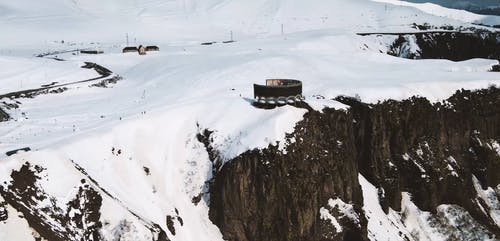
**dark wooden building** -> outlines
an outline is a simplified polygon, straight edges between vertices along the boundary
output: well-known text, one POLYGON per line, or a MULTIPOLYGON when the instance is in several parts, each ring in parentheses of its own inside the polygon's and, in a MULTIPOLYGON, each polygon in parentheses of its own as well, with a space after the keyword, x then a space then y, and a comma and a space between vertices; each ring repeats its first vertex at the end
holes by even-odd
POLYGON ((159 51, 160 50, 158 46, 146 46, 146 49, 145 49, 147 52, 152 51, 159 51))
POLYGON ((121 51, 124 53, 134 52, 136 53, 138 52, 138 48, 134 46, 128 46, 130 47, 126 47, 121 51))

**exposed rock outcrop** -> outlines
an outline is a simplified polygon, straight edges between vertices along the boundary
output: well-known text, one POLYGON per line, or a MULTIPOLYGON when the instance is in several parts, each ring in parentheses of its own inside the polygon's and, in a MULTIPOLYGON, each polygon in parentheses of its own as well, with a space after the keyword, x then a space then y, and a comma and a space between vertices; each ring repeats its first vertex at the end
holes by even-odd
POLYGON ((287 137, 287 147, 280 151, 275 145, 263 150, 252 150, 238 157, 225 165, 217 175, 210 189, 211 198, 210 207, 210 216, 214 223, 219 226, 227 240, 284 240, 329 240, 328 237, 353 237, 349 240, 362 240, 366 235, 366 230, 357 227, 366 227, 364 218, 357 223, 347 218, 342 219, 345 229, 341 232, 336 231, 330 232, 329 221, 320 218, 320 208, 328 206, 328 199, 339 198, 354 205, 355 211, 361 212, 362 196, 357 179, 357 169, 356 156, 354 139, 350 136, 353 131, 352 114, 348 112, 329 110, 325 110, 325 114, 311 111, 307 114, 305 120, 297 125, 295 135, 287 137))
POLYGON ((91 187, 82 180, 82 184, 73 200, 68 203, 66 210, 61 209, 56 203, 56 199, 47 195, 44 191, 42 186, 37 183, 42 177, 43 168, 39 166, 32 166, 30 163, 26 162, 19 171, 13 171, 11 176, 13 181, 7 186, 0 186, 0 193, 7 203, 23 214, 30 226, 42 237, 48 240, 100 240, 99 230, 102 225, 100 221, 100 209, 102 201, 102 197, 91 187))
POLYGON ((0 108, 0 122, 5 121, 7 121, 10 117, 5 111, 0 108))
MULTIPOLYGON (((142 240, 169 241, 167 233, 157 224, 144 219, 124 206, 119 200, 113 197, 105 190, 80 167, 76 166, 83 176, 66 199, 49 194, 47 184, 49 177, 47 171, 44 167, 25 162, 19 170, 13 170, 11 174, 11 180, 0 185, 0 222, 9 222, 8 206, 22 214, 21 218, 25 219, 32 230, 35 239, 55 241, 80 240, 92 241, 103 240, 142 240), (109 223, 109 213, 102 214, 106 202, 108 210, 113 202, 118 205, 120 211, 132 214, 127 218, 122 220, 118 223, 109 223)), ((182 219, 179 215, 175 221, 182 223, 182 219)))
POLYGON ((442 103, 433 104, 424 98, 416 97, 401 101, 387 101, 370 106, 349 98, 337 98, 352 107, 348 111, 325 109, 322 114, 311 109, 297 125, 295 133, 286 138, 286 147, 281 150, 276 146, 246 152, 224 165, 215 175, 210 187, 210 218, 221 230, 225 239, 243 241, 266 240, 367 240, 367 222, 362 209, 363 199, 357 177, 359 172, 379 188, 379 200, 386 211, 390 208, 397 211, 401 209, 401 192, 408 192, 419 209, 435 213, 439 204, 453 204, 459 209, 463 209, 490 234, 500 237, 500 229, 488 213, 489 206, 479 200, 472 178, 477 177, 484 188, 500 185, 500 157, 498 153, 500 138, 500 89, 493 87, 476 91, 461 90, 442 103), (353 208, 350 214, 337 205, 332 205, 332 199, 353 208))
POLYGON ((414 59, 447 59, 455 61, 460 61, 475 58, 479 58, 500 59, 500 43, 498 40, 500 36, 497 32, 491 32, 486 30, 474 29, 464 29, 464 32, 432 32, 409 34, 400 35, 389 48, 388 54, 400 57, 414 59))

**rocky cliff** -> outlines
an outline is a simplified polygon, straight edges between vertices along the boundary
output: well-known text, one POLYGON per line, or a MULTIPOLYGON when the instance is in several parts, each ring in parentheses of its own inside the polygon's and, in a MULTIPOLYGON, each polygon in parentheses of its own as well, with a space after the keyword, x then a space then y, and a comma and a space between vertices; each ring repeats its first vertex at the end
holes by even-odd
POLYGON ((34 237, 26 240, 45 240, 54 241, 83 240, 87 241, 108 240, 144 240, 165 241, 169 240, 166 233, 158 224, 147 221, 137 214, 129 210, 117 199, 104 189, 79 166, 75 164, 75 168, 81 176, 79 183, 73 183, 76 189, 69 195, 69 201, 64 204, 61 197, 51 195, 48 190, 47 182, 49 178, 46 168, 26 161, 19 170, 12 170, 10 182, 4 181, 0 187, 0 222, 8 222, 12 217, 25 219, 34 237), (110 223, 102 214, 104 203, 117 202, 122 212, 133 214, 117 224, 110 223), (143 236, 133 236, 141 233, 147 234, 143 236))
POLYGON ((10 117, 5 111, 0 108, 0 122, 5 121, 7 121, 10 117))
POLYGON ((388 54, 395 56, 413 59, 447 59, 455 61, 460 61, 475 58, 479 58, 500 59, 500 45, 498 32, 481 29, 471 28, 460 28, 456 29, 452 27, 443 27, 436 29, 430 26, 416 26, 417 30, 422 30, 443 31, 441 32, 426 32, 410 34, 402 34, 393 42, 389 49, 388 54))
MULTIPOLYGON (((429 217, 424 220, 430 227, 448 240, 462 240, 466 237, 470 240, 494 239, 500 237, 498 217, 500 190, 497 186, 500 182, 500 88, 492 87, 487 89, 472 91, 461 90, 445 101, 433 104, 424 98, 416 97, 401 101, 388 100, 381 103, 369 105, 350 98, 340 97, 336 99, 352 107, 348 110, 324 109, 322 113, 310 109, 301 122, 297 124, 295 132, 286 138, 286 145, 271 146, 262 150, 251 150, 232 160, 216 172, 210 186, 210 218, 221 230, 225 239, 239 241, 268 240, 367 240, 369 236, 368 220, 373 214, 367 212, 365 202, 379 202, 386 213, 396 212, 402 224, 407 218, 402 208, 402 195, 408 193, 419 210, 430 212, 429 217), (358 178, 359 173, 378 188, 378 200, 363 200, 363 193, 358 178), (463 228, 456 228, 458 221, 453 222, 444 218, 451 210, 462 215, 463 228), (492 190, 496 188, 487 199, 480 195, 484 189, 492 190), (477 179, 481 187, 475 186, 477 179)), ((405 226, 407 230, 397 233, 402 240, 426 240, 405 226)))

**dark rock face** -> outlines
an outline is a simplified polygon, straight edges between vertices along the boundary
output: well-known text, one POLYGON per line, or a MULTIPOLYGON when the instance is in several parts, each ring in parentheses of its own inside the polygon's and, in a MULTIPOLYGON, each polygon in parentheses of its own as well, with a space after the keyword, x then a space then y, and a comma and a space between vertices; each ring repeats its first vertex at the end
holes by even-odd
POLYGON ((388 54, 401 57, 413 59, 447 59, 455 61, 460 61, 475 58, 479 58, 500 59, 500 43, 498 40, 500 36, 497 32, 492 32, 474 29, 467 32, 454 32, 424 33, 400 35, 399 37, 391 46, 388 54), (420 50, 415 53, 404 53, 405 46, 411 44, 409 41, 415 41, 420 50), (410 40, 410 36, 417 40, 410 40))
POLYGON ((366 221, 363 217, 358 224, 346 218, 341 220, 346 228, 341 232, 332 231, 328 222, 319 217, 320 208, 326 206, 330 198, 339 198, 354 205, 356 211, 361 212, 362 194, 358 182, 357 169, 355 146, 355 142, 351 135, 354 131, 352 123, 353 118, 351 113, 326 109, 324 114, 311 111, 306 116, 304 121, 298 124, 295 135, 287 137, 288 143, 285 153, 272 146, 267 149, 249 151, 226 164, 217 175, 210 189, 210 218, 222 230, 225 239, 242 241, 263 240, 310 240, 342 240, 344 236, 352 240, 364 240, 366 236, 366 221))
POLYGON ((175 235, 176 234, 174 224, 173 217, 169 215, 167 215, 166 221, 167 227, 172 235, 175 235))
MULTIPOLYGON (((43 167, 26 162, 19 170, 13 170, 11 174, 11 181, 0 184, 0 221, 6 221, 9 217, 7 210, 7 205, 18 211, 36 233, 36 240, 64 241, 71 240, 84 240, 88 241, 109 240, 102 225, 110 225, 106 217, 102 217, 101 212, 103 200, 121 202, 106 191, 79 166, 74 162, 75 166, 83 175, 82 179, 76 183, 74 196, 68 199, 69 201, 62 203, 54 196, 49 195, 44 188, 42 181, 49 180, 47 170, 43 167)), ((133 219, 124 219, 113 228, 113 240, 118 240, 131 234, 150 232, 153 241, 169 241, 167 234, 158 224, 142 218, 137 214, 125 207, 123 211, 128 212, 137 218, 139 225, 135 224, 133 219)), ((175 220, 182 226, 184 221, 178 214, 175 220)))
POLYGON ((473 92, 461 90, 443 103, 437 103, 433 105, 423 98, 414 98, 400 102, 390 101, 375 105, 365 111, 371 117, 357 120, 356 129, 362 151, 358 159, 360 171, 367 179, 385 190, 385 198, 381 201, 385 208, 399 209, 401 191, 411 192, 413 200, 422 210, 433 211, 440 204, 457 204, 467 209, 475 219, 487 226, 498 235, 500 230, 489 217, 483 214, 474 199, 476 192, 472 184, 472 175, 476 176, 484 186, 495 186, 500 183, 500 158, 492 147, 492 143, 500 141, 500 89, 492 88, 473 92))
POLYGON ((29 224, 40 236, 48 240, 100 240, 99 230, 102 225, 100 221, 100 209, 102 201, 102 197, 87 184, 83 182, 73 200, 68 203, 65 211, 56 205, 56 198, 47 195, 41 186, 38 182, 43 176, 44 168, 37 166, 33 166, 27 162, 17 171, 13 171, 11 175, 12 179, 11 183, 6 186, 0 186, 0 193, 6 202, 8 204, 22 213, 29 224))
POLYGON ((6 205, 8 203, 4 202, 0 202, 0 221, 4 221, 8 219, 9 216, 8 211, 6 205))
POLYGON ((248 151, 227 163, 215 175, 210 187, 210 218, 221 230, 226 240, 244 241, 269 240, 367 240, 367 223, 362 209, 363 199, 357 176, 359 172, 379 188, 379 198, 384 209, 401 210, 401 192, 409 192, 414 202, 420 209, 436 213, 436 208, 441 204, 454 204, 464 209, 490 233, 500 237, 500 231, 489 215, 480 210, 489 208, 477 200, 477 194, 472 183, 473 175, 486 187, 500 185, 500 157, 492 147, 500 141, 500 88, 492 88, 475 91, 459 91, 444 102, 432 104, 426 99, 416 97, 402 101, 388 101, 370 106, 348 98, 338 98, 352 108, 348 111, 326 109, 321 113, 310 110, 296 127, 296 132, 287 137, 287 146, 284 151, 272 145, 265 149, 248 151), (335 212, 330 212, 344 229, 340 232, 319 213, 327 204, 329 199, 338 198, 352 205, 355 212, 360 218, 357 222, 335 212))
POLYGON ((10 116, 3 110, 0 108, 0 122, 9 120, 10 116))
POLYGON ((102 202, 102 198, 97 191, 93 189, 86 183, 85 178, 81 181, 83 185, 78 188, 78 192, 74 199, 70 201, 67 205, 68 206, 66 211, 68 218, 67 224, 73 230, 81 230, 81 236, 85 240, 100 240, 99 230, 102 226, 100 219, 100 209, 102 202), (82 213, 81 210, 86 210, 82 213), (68 214, 75 213, 72 215, 68 214))

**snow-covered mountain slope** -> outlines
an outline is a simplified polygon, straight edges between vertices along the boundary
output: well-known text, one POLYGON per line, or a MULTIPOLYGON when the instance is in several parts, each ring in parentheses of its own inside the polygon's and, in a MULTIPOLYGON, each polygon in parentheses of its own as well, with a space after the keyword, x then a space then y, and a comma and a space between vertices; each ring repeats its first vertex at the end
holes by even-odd
POLYGON ((500 23, 500 17, 475 15, 444 8, 425 8, 421 11, 413 8, 420 5, 402 6, 401 1, 392 1, 388 4, 373 2, 368 0, 336 1, 315 0, 306 2, 266 0, 249 1, 241 0, 189 0, 155 1, 146 0, 136 1, 119 1, 113 0, 103 1, 72 1, 52 0, 48 2, 35 2, 27 0, 5 1, 0 3, 0 26, 7 34, 1 36, 0 40, 3 44, 0 48, 8 50, 10 45, 22 46, 26 44, 49 42, 53 40, 64 40, 74 42, 125 42, 125 34, 129 34, 131 43, 135 40, 158 43, 196 41, 225 40, 229 38, 229 31, 233 31, 238 39, 256 36, 266 36, 280 34, 283 26, 286 33, 290 33, 314 29, 330 29, 343 32, 409 30, 408 24, 428 22, 434 25, 452 24, 461 25, 461 21, 494 24, 500 23))
MULTIPOLYGON (((402 6, 364 0, 336 1, 319 0, 299 2, 288 0, 217 0, 155 1, 151 0, 105 1, 21 1, 0 1, 0 27, 6 34, 0 35, 0 94, 41 87, 56 82, 63 84, 100 77, 96 70, 80 68, 87 62, 98 63, 122 78, 116 83, 100 89, 97 81, 65 86, 59 93, 42 93, 30 98, 0 98, 1 107, 12 117, 9 121, 0 123, 0 179, 3 184, 0 211, 7 210, 8 218, 0 222, 0 240, 26 240, 40 236, 54 239, 161 240, 167 236, 171 240, 222 240, 222 233, 208 218, 207 182, 212 176, 212 163, 205 147, 196 136, 206 129, 214 131, 211 142, 223 161, 228 161, 246 151, 276 143, 283 150, 285 134, 292 132, 307 110, 288 106, 267 110, 251 106, 253 83, 263 83, 267 77, 296 78, 303 81, 307 103, 318 111, 325 107, 348 108, 332 99, 339 95, 358 96, 368 103, 390 98, 401 100, 415 95, 425 96, 433 101, 442 100, 459 88, 474 89, 500 84, 498 74, 487 71, 497 61, 482 59, 454 62, 446 60, 408 60, 386 55, 388 46, 396 37, 358 36, 358 32, 416 31, 411 24, 470 26, 471 22, 484 20, 483 16, 468 18, 425 12, 411 6, 402 6), (158 44, 161 51, 143 56, 120 53, 127 33, 132 44, 158 44), (87 55, 68 52, 79 48, 98 48, 105 51, 103 55, 87 55), (5 152, 29 146, 33 151, 6 157, 5 152), (31 57, 58 49, 59 53, 40 58, 31 57), (224 44, 219 41, 230 39, 231 30, 237 42, 224 44), (220 42, 209 46, 199 45, 208 41, 220 42), (47 230, 38 234, 33 230, 47 230)), ((488 23, 499 24, 499 18, 489 17, 488 23)))
POLYGON ((30 59, 14 57, 2 57, 0 60, 0 64, 4 69, 0 74, 0 79, 2 79, 2 84, 0 87, 0 93, 6 93, 20 90, 37 88, 57 82, 56 84, 62 84, 80 80, 89 79, 98 77, 98 74, 94 70, 81 68, 82 64, 77 62, 60 62, 49 59, 42 58, 30 59), (43 82, 45 80, 48 82, 43 82))

